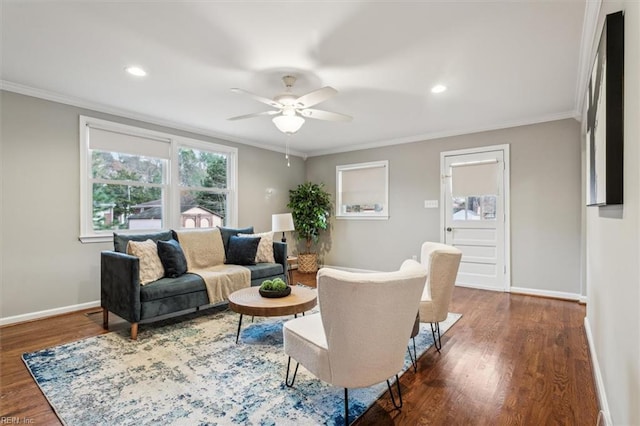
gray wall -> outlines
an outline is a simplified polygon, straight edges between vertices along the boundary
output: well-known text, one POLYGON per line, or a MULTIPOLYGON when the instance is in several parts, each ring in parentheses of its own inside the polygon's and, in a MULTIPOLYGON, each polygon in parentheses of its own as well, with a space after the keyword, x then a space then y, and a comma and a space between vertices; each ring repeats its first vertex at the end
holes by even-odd
POLYGON ((640 326, 640 78, 640 3, 634 0, 603 3, 599 21, 601 25, 606 14, 625 9, 625 52, 624 155, 624 204, 620 206, 602 207, 590 207, 586 209, 587 277, 587 331, 590 336, 592 358, 595 364, 597 381, 605 412, 613 425, 640 425, 640 326))
POLYGON ((2 91, 0 95, 2 127, 1 132, 2 153, 1 162, 2 195, 1 218, 1 247, 0 318, 4 318, 99 301, 100 250, 113 248, 109 243, 79 243, 79 115, 85 115, 203 140, 237 147, 239 163, 239 225, 254 225, 256 231, 271 230, 271 214, 287 211, 288 191, 304 180, 304 161, 298 157, 292 157, 290 169, 286 165, 284 154, 118 117, 8 92, 2 91))
POLYGON ((403 260, 419 253, 422 242, 440 240, 440 218, 438 209, 424 209, 423 202, 428 199, 440 199, 440 153, 444 151, 509 143, 511 158, 511 190, 512 286, 530 289, 580 294, 581 188, 581 144, 579 123, 572 119, 386 147, 315 157, 307 160, 306 172, 308 180, 324 183, 335 199, 335 166, 339 165, 389 159, 389 177, 390 217, 389 221, 367 220, 332 220, 330 234, 324 236, 321 254, 324 264, 368 270, 392 270, 397 268, 403 260))
POLYGON ((289 190, 305 179, 326 183, 328 192, 335 193, 335 165, 386 159, 390 161, 390 220, 384 221, 331 221, 331 231, 322 240, 321 257, 324 264, 360 269, 393 270, 405 259, 418 254, 421 243, 427 240, 439 241, 439 214, 437 209, 423 209, 424 199, 439 199, 439 158, 441 151, 507 143, 511 146, 512 286, 579 294, 580 228, 580 143, 578 122, 567 120, 395 146, 311 158, 306 161, 293 156, 290 169, 286 165, 283 154, 96 112, 8 92, 2 92, 2 257, 0 318, 4 318, 93 302, 99 299, 99 251, 110 248, 108 243, 81 244, 77 239, 79 231, 79 165, 78 118, 81 114, 234 146, 239 149, 239 225, 254 225, 257 231, 269 230, 271 214, 286 211, 289 190))

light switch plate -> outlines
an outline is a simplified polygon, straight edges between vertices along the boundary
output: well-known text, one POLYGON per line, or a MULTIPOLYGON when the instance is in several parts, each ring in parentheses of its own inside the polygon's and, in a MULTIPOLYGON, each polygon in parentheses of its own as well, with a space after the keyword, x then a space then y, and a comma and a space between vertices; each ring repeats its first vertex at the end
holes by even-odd
POLYGON ((424 203, 424 208, 437 208, 439 207, 439 203, 438 200, 425 200, 424 203))

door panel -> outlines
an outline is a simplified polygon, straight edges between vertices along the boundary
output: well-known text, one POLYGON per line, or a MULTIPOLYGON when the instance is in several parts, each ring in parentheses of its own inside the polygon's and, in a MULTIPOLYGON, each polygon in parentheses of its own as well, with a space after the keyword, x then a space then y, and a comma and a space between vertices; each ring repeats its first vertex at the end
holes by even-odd
POLYGON ((490 263, 495 263, 497 259, 497 248, 490 246, 466 246, 457 244, 456 247, 462 251, 463 255, 468 261, 490 263))
POLYGON ((496 269, 495 264, 490 264, 470 262, 464 262, 461 266, 459 272, 462 272, 463 276, 471 275, 480 276, 484 278, 490 278, 496 274, 496 269))
POLYGON ((503 149, 489 148, 485 150, 470 150, 463 152, 442 153, 443 201, 444 242, 460 249, 463 254, 456 284, 466 286, 503 291, 507 289, 505 254, 505 218, 505 153, 503 149))
POLYGON ((495 228, 481 228, 482 224, 472 223, 470 224, 457 222, 455 228, 448 232, 449 237, 454 244, 479 244, 485 242, 490 242, 495 244, 497 240, 497 233, 495 228), (472 225, 476 228, 471 228, 472 225))

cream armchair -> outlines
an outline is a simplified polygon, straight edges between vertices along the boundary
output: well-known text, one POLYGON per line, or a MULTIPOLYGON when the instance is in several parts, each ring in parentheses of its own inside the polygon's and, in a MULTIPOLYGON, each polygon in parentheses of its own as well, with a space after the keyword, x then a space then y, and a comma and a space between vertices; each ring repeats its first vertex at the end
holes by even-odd
POLYGON ((450 304, 462 254, 460 250, 451 246, 439 243, 425 242, 421 248, 421 264, 427 269, 428 275, 420 303, 419 312, 420 322, 430 322, 435 347, 439 353, 442 346, 439 323, 447 318, 450 304))
POLYGON ((300 363, 321 380, 336 386, 344 387, 345 405, 345 424, 348 424, 348 388, 367 387, 386 380, 393 404, 398 409, 402 407, 402 398, 397 374, 403 368, 406 348, 418 308, 426 277, 426 269, 416 261, 405 260, 398 271, 382 273, 354 273, 326 268, 319 270, 317 278, 319 313, 302 317, 286 322, 284 326, 284 352, 289 356, 286 377, 286 386, 293 386, 300 363), (396 403, 389 380, 395 374, 398 398, 396 403), (295 371, 289 382, 291 358, 296 361, 295 371))

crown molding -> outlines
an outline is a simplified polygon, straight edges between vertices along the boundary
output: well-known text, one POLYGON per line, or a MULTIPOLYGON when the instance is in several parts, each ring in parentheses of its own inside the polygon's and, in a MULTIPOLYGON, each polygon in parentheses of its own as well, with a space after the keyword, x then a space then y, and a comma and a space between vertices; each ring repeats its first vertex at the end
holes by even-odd
POLYGON ((525 120, 520 120, 458 130, 442 132, 431 133, 394 139, 384 140, 345 147, 341 147, 333 149, 310 151, 307 155, 311 157, 334 154, 396 145, 419 142, 436 139, 470 134, 504 129, 547 122, 556 121, 571 118, 575 119, 579 121, 581 116, 577 111, 573 110, 554 114, 542 116, 525 120))
MULTIPOLYGON (((213 132, 208 130, 138 113, 52 92, 15 83, 0 79, 0 89, 55 102, 153 124, 206 136, 243 145, 246 145, 275 152, 286 154, 286 147, 280 148, 213 132)), ((410 143, 495 130, 573 118, 580 121, 581 115, 580 110, 574 110, 523 120, 519 120, 451 131, 423 134, 400 138, 379 141, 323 150, 304 152, 289 150, 289 155, 297 156, 305 160, 310 157, 355 151, 410 143)))
POLYGON ((575 110, 582 116, 583 105, 592 63, 592 52, 596 38, 598 23, 598 18, 602 3, 602 0, 590 0, 585 2, 585 11, 583 21, 580 49, 578 68, 578 75, 575 94, 575 110))
MULTIPOLYGON (((286 154, 286 147, 277 147, 239 138, 229 135, 217 133, 202 128, 139 113, 90 101, 16 83, 4 80, 0 80, 0 89, 11 92, 77 107, 156 125, 210 137, 221 140, 254 147, 280 153, 286 154)), ((293 150, 289 150, 289 155, 301 157, 305 160, 308 156, 307 154, 293 150)))

